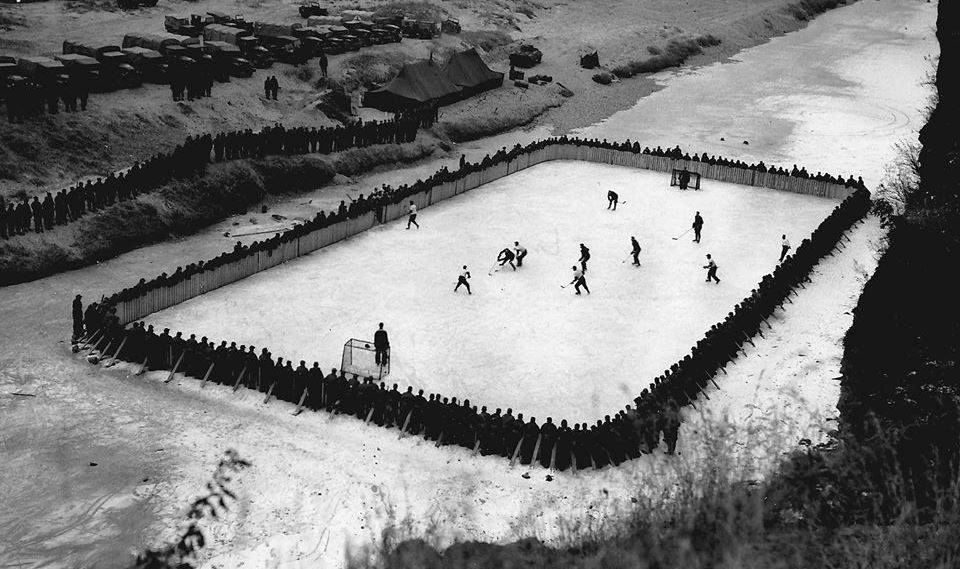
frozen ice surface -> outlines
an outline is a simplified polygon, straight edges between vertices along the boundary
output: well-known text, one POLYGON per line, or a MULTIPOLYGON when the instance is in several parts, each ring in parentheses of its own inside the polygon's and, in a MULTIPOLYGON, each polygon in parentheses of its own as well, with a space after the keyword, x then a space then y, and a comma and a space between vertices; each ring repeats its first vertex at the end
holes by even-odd
POLYGON ((392 361, 388 382, 471 400, 471 404, 513 409, 528 416, 593 422, 628 405, 657 374, 683 356, 711 325, 721 320, 777 263, 782 233, 798 245, 838 203, 833 200, 704 180, 701 191, 670 189, 668 174, 574 161, 542 164, 423 210, 419 218, 422 229, 407 230, 404 218, 149 317, 153 325, 269 349, 276 357, 319 362, 322 368, 339 367, 342 347, 348 338, 370 339, 381 320, 390 334, 392 361), (575 296, 569 284, 581 242, 591 249, 586 276, 592 295, 575 296), (498 251, 518 241, 530 251, 519 271, 508 266, 491 274, 498 251), (473 295, 452 292, 463 263, 471 269, 473 295), (705 282, 705 254, 711 253, 719 265, 720 285, 705 282), (702 242, 694 244, 689 228, 696 210, 705 218, 702 242), (629 258, 631 234, 642 244, 641 267, 632 267, 629 258), (614 188, 624 202, 616 211, 607 210, 606 191, 614 188))

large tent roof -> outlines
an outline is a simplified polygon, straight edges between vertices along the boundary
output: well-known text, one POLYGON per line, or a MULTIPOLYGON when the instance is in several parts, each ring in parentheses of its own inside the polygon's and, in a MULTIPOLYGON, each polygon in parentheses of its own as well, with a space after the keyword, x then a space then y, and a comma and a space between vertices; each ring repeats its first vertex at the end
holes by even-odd
POLYGON ((438 66, 431 61, 427 60, 404 65, 394 79, 382 88, 373 91, 369 94, 377 98, 391 96, 418 102, 425 102, 447 98, 459 93, 460 88, 442 75, 438 66))
POLYGON ((443 68, 443 74, 451 82, 463 88, 470 88, 479 87, 492 82, 502 83, 504 74, 491 70, 481 58, 475 48, 455 53, 443 68))

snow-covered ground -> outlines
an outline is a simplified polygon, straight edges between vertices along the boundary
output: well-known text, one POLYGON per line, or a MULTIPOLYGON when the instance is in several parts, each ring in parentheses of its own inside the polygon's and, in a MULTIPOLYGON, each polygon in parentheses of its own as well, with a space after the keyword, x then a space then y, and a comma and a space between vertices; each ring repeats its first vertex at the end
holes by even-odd
POLYGON ((489 406, 523 412, 525 416, 593 422, 624 407, 659 373, 683 356, 708 328, 726 315, 777 264, 782 233, 799 244, 838 203, 833 200, 704 180, 701 192, 669 188, 669 175, 621 167, 577 162, 550 162, 515 174, 420 212, 421 229, 406 230, 405 219, 381 227, 146 318, 157 327, 268 348, 277 356, 320 363, 322 368, 339 367, 343 343, 350 337, 371 340, 378 322, 383 321, 392 341, 391 381, 489 406), (591 249, 587 278, 591 293, 577 297, 569 283, 581 242, 591 249), (518 240, 530 253, 516 272, 509 265, 492 273, 498 252, 518 240), (463 263, 471 269, 473 295, 452 292, 463 263), (707 252, 719 263, 721 284, 706 283, 703 268, 707 252), (696 210, 706 219, 701 243, 694 243, 689 229, 696 210), (642 244, 642 267, 633 267, 629 258, 631 234, 642 244), (607 209, 606 190, 615 189, 623 202, 616 211, 607 209))
MULTIPOLYGON (((254 465, 235 479, 241 501, 225 522, 211 525, 204 567, 212 569, 342 567, 345 549, 379 537, 383 529, 410 517, 417 532, 437 519, 443 538, 509 540, 532 534, 555 539, 569 525, 615 519, 635 492, 659 492, 669 487, 676 469, 703 469, 705 442, 714 454, 717 424, 737 425, 738 432, 725 438, 728 449, 764 449, 757 472, 802 437, 821 438, 836 414, 841 341, 864 280, 873 270, 883 233, 873 219, 852 232, 846 249, 818 265, 811 284, 771 323, 775 326, 708 391, 711 400, 697 412, 689 410, 681 433, 679 457, 652 456, 617 469, 561 475, 548 483, 543 470, 510 469, 499 459, 470 457, 459 449, 438 448, 411 437, 398 441, 396 431, 360 426, 356 420, 309 413, 291 418, 291 406, 273 401, 264 408, 261 397, 184 379, 162 385, 163 373, 134 379, 123 366, 102 370, 70 356, 62 333, 69 328, 69 302, 80 291, 88 301, 194 259, 212 257, 233 244, 221 235, 248 214, 182 240, 160 243, 94 266, 3 290, 0 299, 1 328, 0 431, 0 565, 51 566, 122 566, 122 555, 145 546, 140 536, 170 537, 187 504, 198 495, 223 449, 235 448, 254 465)), ((640 139, 645 144, 678 144, 725 155, 841 171, 860 171, 873 186, 898 139, 916 137, 924 95, 925 56, 937 53, 933 33, 936 3, 880 0, 853 4, 821 16, 805 29, 739 54, 734 63, 680 73, 664 90, 639 102, 636 114, 618 116, 587 131, 588 136, 640 139)), ((476 280, 491 283, 472 303, 501 293, 494 283, 522 290, 524 275, 485 275, 492 252, 485 247, 462 262, 479 265, 476 280)), ((365 176, 343 189, 366 192, 380 183, 404 183, 437 169, 439 162, 365 176)), ((598 263, 607 255, 594 244, 597 298, 556 297, 556 301, 590 308, 617 285, 604 282, 612 272, 598 263)), ((692 266, 691 277, 701 276, 691 243, 678 240, 677 268, 692 266)), ((714 295, 730 286, 737 254, 718 253, 724 284, 709 290, 714 295)), ((574 250, 566 249, 540 281, 555 283, 574 250)), ((445 206, 425 210, 420 239, 428 238, 445 206)), ((628 275, 647 279, 655 240, 645 240, 644 268, 628 275)), ((442 287, 451 287, 457 266, 437 268, 442 287)), ((343 198, 328 190, 308 196, 329 206, 343 198)), ((493 150, 480 140, 470 145, 470 160, 493 150)), ((709 243, 720 219, 710 212, 704 237, 709 243)), ((373 314, 357 333, 368 335, 381 316, 373 314)), ((296 214, 300 197, 273 209, 296 214)), ((545 252, 532 251, 531 269, 548 258, 545 252)), ((396 335, 404 324, 384 319, 396 335)), ((764 255, 777 244, 755 243, 764 255)), ((677 286, 703 285, 694 277, 677 286)), ((506 134, 494 146, 513 144, 506 134)), ((615 256, 627 256, 625 239, 615 256)), ((691 212, 682 208, 682 230, 691 212)), ((399 229, 390 235, 408 239, 399 229)))

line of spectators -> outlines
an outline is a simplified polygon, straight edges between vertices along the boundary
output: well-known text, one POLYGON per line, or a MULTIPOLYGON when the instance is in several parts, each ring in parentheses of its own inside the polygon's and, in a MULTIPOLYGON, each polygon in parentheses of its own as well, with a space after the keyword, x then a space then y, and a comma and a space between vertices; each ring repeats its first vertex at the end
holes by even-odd
POLYGON ((675 451, 680 425, 680 406, 694 403, 713 379, 761 331, 766 319, 809 279, 809 273, 819 260, 837 247, 844 232, 868 212, 870 203, 868 191, 859 188, 832 211, 811 235, 728 314, 725 320, 711 327, 690 353, 664 372, 627 407, 592 424, 542 421, 498 409, 492 412, 455 397, 413 391, 333 369, 325 375, 317 361, 311 367, 274 357, 268 349, 223 342, 218 346, 207 339, 155 331, 138 321, 127 329, 116 315, 115 304, 186 280, 198 274, 263 251, 271 251, 310 232, 381 208, 386 203, 397 203, 411 195, 552 144, 567 143, 621 149, 622 145, 560 138, 502 150, 473 165, 462 160, 458 171, 450 173, 445 167, 426 180, 394 189, 386 186, 348 207, 343 202, 337 212, 320 212, 314 220, 247 247, 238 242, 234 249, 209 261, 190 264, 148 282, 141 278, 138 284, 90 306, 84 312, 74 303, 74 337, 84 336, 103 353, 143 365, 147 369, 177 370, 190 376, 238 388, 243 386, 310 409, 351 415, 384 427, 395 427, 438 443, 459 445, 484 455, 498 455, 561 470, 614 465, 657 449, 662 441, 668 454, 675 451))
POLYGON ((89 212, 94 212, 153 190, 175 179, 187 178, 202 174, 209 162, 285 154, 330 153, 374 144, 407 143, 415 140, 420 122, 416 115, 403 114, 391 120, 362 122, 329 128, 286 128, 278 124, 255 133, 250 129, 210 135, 191 136, 169 153, 160 153, 142 162, 137 162, 127 171, 87 181, 45 196, 42 200, 38 197, 7 204, 0 196, 0 238, 7 238, 32 232, 40 233, 77 220, 89 212))

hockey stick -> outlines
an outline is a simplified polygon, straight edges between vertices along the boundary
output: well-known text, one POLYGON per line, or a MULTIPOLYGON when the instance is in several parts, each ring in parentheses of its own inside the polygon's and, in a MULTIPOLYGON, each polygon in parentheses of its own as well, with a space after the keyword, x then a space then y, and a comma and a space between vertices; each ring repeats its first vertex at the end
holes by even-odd
POLYGON ((677 240, 685 235, 690 232, 693 228, 691 227, 692 228, 688 228, 686 231, 675 237, 672 237, 673 240, 677 240))
POLYGON ((215 366, 215 362, 214 361, 209 367, 203 378, 201 385, 202 390, 205 386, 215 366))
POLYGON ((276 384, 276 381, 274 381, 269 388, 263 403, 265 405, 268 403, 272 395, 274 388, 276 384))
POLYGON ((247 370, 246 366, 245 366, 238 375, 234 385, 233 388, 233 392, 235 392, 239 389, 240 383, 247 370))
POLYGON ((521 445, 524 439, 523 435, 518 442, 513 453, 511 457, 510 466, 513 467, 516 463, 521 445))
POLYGON ((114 353, 110 361, 106 363, 104 367, 111 367, 119 361, 118 357, 121 352, 127 341, 128 337, 124 337, 118 348, 114 353))
POLYGON ((412 416, 412 410, 408 412, 408 413, 404 421, 398 440, 403 438, 407 433, 407 429, 412 416))
POLYGON ((531 459, 531 465, 538 460, 542 434, 538 434, 537 438, 531 459))
POLYGON ((172 380, 182 361, 185 355, 185 351, 181 352, 181 353, 174 366, 165 380, 164 383, 168 383, 172 380))
POLYGON ((297 416, 301 413, 303 408, 303 404, 305 400, 308 395, 308 388, 305 388, 301 396, 293 415, 297 416))
POLYGON ((149 357, 149 355, 147 355, 144 359, 139 370, 137 371, 135 375, 137 376, 141 375, 146 371, 149 357))

